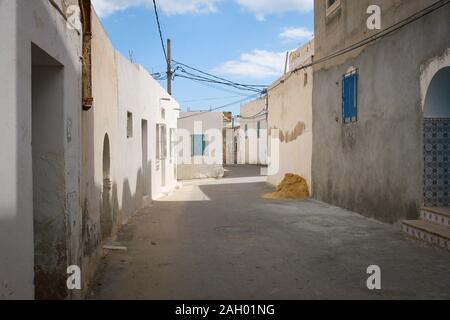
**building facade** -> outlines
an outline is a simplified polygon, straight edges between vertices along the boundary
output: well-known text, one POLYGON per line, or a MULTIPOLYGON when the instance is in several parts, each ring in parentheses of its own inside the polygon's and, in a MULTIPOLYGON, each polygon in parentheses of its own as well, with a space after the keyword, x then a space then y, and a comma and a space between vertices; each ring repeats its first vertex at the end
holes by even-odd
POLYGON ((83 251, 80 261, 85 278, 84 289, 92 277, 102 253, 101 244, 113 238, 120 226, 125 223, 139 209, 174 189, 177 184, 175 166, 174 153, 169 153, 171 145, 169 138, 176 129, 179 105, 151 76, 142 66, 132 63, 115 50, 97 15, 93 11, 92 18, 92 87, 93 103, 91 109, 83 112, 83 152, 81 198, 83 220, 81 239, 83 251))
POLYGON ((223 137, 223 163, 227 165, 233 165, 237 163, 235 148, 234 139, 234 134, 235 128, 234 126, 235 122, 233 116, 231 112, 224 113, 223 137))
POLYGON ((224 176, 224 170, 223 166, 224 162, 224 128, 224 117, 227 115, 222 112, 182 112, 178 120, 178 128, 176 144, 176 150, 178 161, 178 180, 185 180, 211 178, 220 178, 224 176))
MULTIPOLYGON (((310 189, 312 184, 312 173, 311 169, 312 153, 312 102, 313 80, 312 67, 302 68, 312 63, 314 54, 314 40, 303 46, 299 49, 291 53, 289 58, 290 64, 289 72, 274 83, 268 89, 268 119, 269 135, 272 136, 272 131, 276 130, 278 136, 274 138, 279 140, 278 144, 279 148, 277 157, 278 161, 271 162, 271 166, 277 166, 277 168, 269 168, 270 174, 268 178, 268 182, 274 185, 278 185, 288 173, 300 175, 306 180, 310 189)), ((271 152, 273 158, 276 155, 271 152)))
POLYGON ((267 127, 267 95, 260 98, 249 102, 241 106, 240 111, 240 118, 239 116, 241 130, 238 151, 238 164, 267 165, 268 161, 267 148, 268 144, 267 127))
POLYGON ((179 106, 151 76, 139 66, 129 62, 116 52, 88 0, 5 0, 0 2, 0 63, 5 85, 0 88, 1 106, 4 115, 0 117, 1 145, 9 151, 0 154, 0 179, 9 186, 0 191, 0 299, 75 299, 84 297, 102 254, 102 244, 112 238, 120 225, 149 201, 174 188, 176 184, 175 157, 172 140, 160 138, 175 134, 179 106), (81 290, 69 290, 67 286, 68 267, 79 266, 81 273, 81 290), (158 158, 158 148, 168 150, 173 158, 158 158), (167 169, 163 175, 161 169, 164 165, 167 169))
POLYGON ((80 229, 81 216, 79 210, 80 188, 79 184, 81 151, 80 131, 82 107, 81 77, 82 35, 80 31, 68 26, 66 13, 69 5, 78 5, 78 1, 51 1, 45 0, 29 1, 6 0, 0 2, 0 67, 3 79, 0 91, 2 116, 0 120, 0 140, 4 151, 0 153, 0 177, 5 186, 0 193, 0 299, 25 299, 55 297, 66 297, 65 279, 67 266, 77 261, 80 248, 77 239, 80 229))
POLYGON ((435 0, 371 1, 315 0, 315 60, 313 82, 313 164, 312 168, 313 192, 316 198, 378 219, 392 223, 404 218, 418 218, 421 205, 448 206, 448 137, 448 132, 448 120, 450 113, 447 94, 444 88, 449 73, 450 51, 450 6, 435 0), (380 13, 380 30, 370 28, 368 21, 374 13, 380 13))

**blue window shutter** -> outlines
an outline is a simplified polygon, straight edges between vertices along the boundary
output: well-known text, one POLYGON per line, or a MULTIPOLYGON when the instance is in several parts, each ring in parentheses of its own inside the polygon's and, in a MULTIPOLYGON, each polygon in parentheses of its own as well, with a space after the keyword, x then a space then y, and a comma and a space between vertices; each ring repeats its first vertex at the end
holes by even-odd
POLYGON ((205 146, 204 141, 204 135, 192 135, 192 156, 201 156, 203 155, 205 146))
POLYGON ((202 135, 202 155, 205 155, 206 146, 206 142, 205 135, 202 135))
POLYGON ((358 117, 358 104, 357 106, 358 98, 357 92, 358 90, 358 75, 355 71, 355 73, 348 75, 344 76, 343 83, 343 89, 342 87, 343 93, 342 99, 343 107, 343 119, 344 123, 356 122, 358 117))

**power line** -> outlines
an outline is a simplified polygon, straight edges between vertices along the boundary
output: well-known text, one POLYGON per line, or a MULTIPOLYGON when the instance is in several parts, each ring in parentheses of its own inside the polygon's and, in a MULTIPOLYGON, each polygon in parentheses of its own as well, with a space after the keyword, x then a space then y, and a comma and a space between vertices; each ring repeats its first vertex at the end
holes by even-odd
POLYGON ((177 74, 176 76, 192 80, 194 80, 202 82, 206 82, 210 83, 223 85, 232 87, 239 90, 250 91, 261 93, 263 92, 263 90, 247 87, 242 87, 232 84, 225 82, 214 80, 196 75, 182 70, 182 72, 187 74, 188 76, 181 75, 177 74))
MULTIPOLYGON (((211 112, 226 108, 233 105, 238 104, 253 98, 259 95, 260 94, 256 94, 243 99, 239 100, 228 104, 211 109, 209 112, 211 112)), ((198 113, 182 117, 179 118, 179 120, 197 116, 204 114, 206 112, 198 112, 198 113)))
POLYGON ((183 100, 178 102, 186 103, 199 102, 207 101, 222 100, 234 98, 238 98, 239 97, 238 95, 234 95, 234 96, 221 97, 211 98, 207 98, 191 100, 183 100))
MULTIPOLYGON (((235 91, 217 86, 204 82, 199 81, 194 79, 189 79, 200 85, 208 87, 221 91, 229 93, 234 94, 241 96, 248 96, 244 93, 235 91)), ((177 76, 179 75, 174 75, 177 76)))
POLYGON ((160 38, 163 52, 164 53, 165 61, 167 62, 169 61, 168 58, 166 49, 163 38, 159 16, 157 8, 156 0, 153 0, 154 10, 159 33, 160 38))
POLYGON ((203 71, 199 69, 195 68, 183 63, 179 62, 175 60, 172 60, 175 64, 180 65, 197 72, 199 73, 210 77, 221 81, 221 82, 225 82, 231 84, 235 86, 250 88, 254 89, 255 88, 266 88, 269 86, 265 85, 261 85, 243 84, 231 81, 227 79, 220 77, 214 75, 203 71))
POLYGON ((151 75, 154 79, 159 81, 166 80, 167 78, 167 74, 162 72, 158 72, 156 73, 152 73, 151 75))
POLYGON ((201 77, 196 76, 188 73, 189 76, 186 76, 178 74, 174 75, 177 77, 185 78, 186 79, 193 80, 197 81, 223 85, 230 86, 234 88, 239 90, 250 91, 258 93, 262 93, 262 90, 257 89, 253 88, 244 88, 233 85, 227 83, 209 79, 201 77))
POLYGON ((238 117, 235 121, 240 123, 240 125, 254 123, 267 121, 266 118, 262 118, 246 119, 242 119, 238 117))
POLYGON ((245 117, 243 116, 238 116, 238 118, 245 120, 249 120, 259 118, 263 116, 268 114, 267 110, 263 109, 265 110, 262 110, 258 113, 252 116, 245 117))
MULTIPOLYGON (((178 76, 193 80, 204 82, 208 82, 211 83, 224 85, 233 87, 239 90, 244 90, 256 92, 261 93, 266 89, 262 90, 256 87, 252 87, 248 85, 244 85, 233 82, 230 81, 225 79, 221 81, 215 79, 223 79, 215 76, 213 76, 210 78, 199 75, 193 73, 185 70, 182 66, 177 66, 174 72, 181 70, 181 72, 189 76, 189 77, 177 75, 178 76)), ((202 72, 200 73, 204 74, 206 73, 202 72)))

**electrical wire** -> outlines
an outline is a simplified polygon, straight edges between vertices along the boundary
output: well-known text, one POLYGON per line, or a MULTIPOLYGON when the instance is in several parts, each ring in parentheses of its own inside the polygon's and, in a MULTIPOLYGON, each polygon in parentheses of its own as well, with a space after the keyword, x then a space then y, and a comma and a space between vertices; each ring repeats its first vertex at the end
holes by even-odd
MULTIPOLYGON (((254 92, 259 93, 263 93, 267 86, 263 85, 254 85, 242 84, 231 81, 211 74, 192 67, 186 64, 179 62, 175 60, 171 60, 177 65, 176 69, 171 72, 173 81, 177 77, 181 77, 187 79, 202 82, 223 85, 230 86, 236 89, 241 90, 245 90, 254 92), (204 75, 208 76, 209 78, 192 73, 187 71, 180 66, 183 66, 189 69, 204 75), (175 73, 179 70, 189 76, 185 76, 177 74, 175 73), (259 89, 264 87, 264 90, 259 89)), ((168 57, 167 51, 164 43, 164 39, 160 22, 156 0, 153 0, 153 5, 160 39, 165 61, 169 62, 168 57)), ((168 75, 164 76, 160 73, 156 73, 151 75, 157 80, 166 80, 168 75)))
POLYGON ((154 9, 157 25, 161 42, 162 48, 164 55, 166 63, 167 62, 169 61, 168 58, 166 49, 163 38, 160 21, 157 7, 156 0, 153 0, 154 9))
POLYGON ((243 84, 239 84, 237 83, 224 78, 219 77, 206 72, 202 71, 198 69, 172 59, 172 60, 175 64, 180 65, 195 71, 213 78, 220 80, 238 85, 256 87, 268 87, 265 85, 255 85, 243 84))
MULTIPOLYGON (((230 106, 244 102, 249 100, 258 96, 260 94, 257 94, 253 95, 237 101, 211 109, 209 112, 211 112, 226 108, 230 106)), ((184 119, 201 115, 207 113, 205 112, 199 112, 194 114, 181 117, 178 119, 180 120, 184 119)))
POLYGON ((156 80, 160 81, 167 80, 167 75, 166 73, 162 73, 158 72, 159 73, 152 73, 151 76, 156 80))
POLYGON ((250 120, 262 117, 263 116, 268 114, 267 110, 265 109, 262 110, 258 113, 252 116, 245 117, 243 116, 237 116, 241 119, 246 120, 250 120))
POLYGON ((249 89, 262 88, 266 88, 269 86, 265 85, 259 85, 243 84, 231 81, 227 79, 220 77, 214 75, 203 71, 197 68, 192 67, 188 65, 177 61, 172 59, 173 62, 179 66, 182 66, 199 73, 207 76, 211 78, 216 79, 215 81, 220 80, 219 82, 226 83, 234 86, 241 87, 249 89))
POLYGON ((188 75, 186 76, 178 75, 178 76, 193 80, 212 83, 214 84, 218 84, 232 87, 239 90, 250 91, 261 93, 263 92, 263 90, 254 88, 247 87, 243 87, 232 84, 225 82, 220 81, 207 78, 190 73, 182 69, 181 71, 186 74, 188 75))
POLYGON ((192 100, 186 100, 178 101, 182 103, 187 103, 200 102, 207 101, 222 100, 236 98, 241 97, 237 95, 233 95, 235 96, 220 97, 212 98, 207 98, 192 100))
POLYGON ((215 89, 216 90, 233 94, 245 97, 246 96, 248 96, 245 93, 241 92, 239 92, 228 89, 203 82, 192 79, 191 80, 200 85, 215 89))
POLYGON ((228 84, 223 82, 207 79, 199 77, 191 76, 193 75, 188 76, 180 75, 181 74, 176 74, 175 77, 178 77, 196 81, 204 82, 208 83, 219 84, 233 87, 234 88, 239 90, 255 92, 256 93, 262 93, 263 91, 258 89, 242 88, 237 86, 231 85, 228 84))

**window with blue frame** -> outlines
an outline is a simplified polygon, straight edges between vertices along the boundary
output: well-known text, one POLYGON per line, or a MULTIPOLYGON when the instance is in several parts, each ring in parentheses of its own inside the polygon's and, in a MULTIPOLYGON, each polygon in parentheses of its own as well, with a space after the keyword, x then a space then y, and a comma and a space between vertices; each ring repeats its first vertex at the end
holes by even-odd
POLYGON ((352 123, 357 122, 358 118, 358 70, 355 70, 343 76, 342 95, 342 104, 343 122, 347 124, 348 123, 352 123))
POLYGON ((205 135, 201 134, 197 135, 193 135, 191 136, 192 142, 192 156, 202 156, 205 154, 206 144, 205 135))

